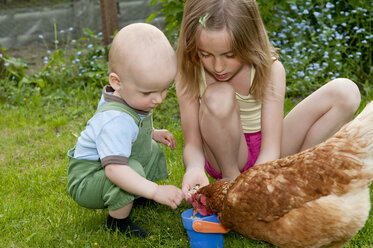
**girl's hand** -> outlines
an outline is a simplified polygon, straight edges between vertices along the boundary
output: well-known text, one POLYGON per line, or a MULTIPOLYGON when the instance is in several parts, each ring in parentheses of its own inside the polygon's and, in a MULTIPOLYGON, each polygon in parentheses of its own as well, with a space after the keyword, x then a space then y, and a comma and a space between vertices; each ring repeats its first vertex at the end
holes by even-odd
POLYGON ((175 149, 176 147, 176 141, 172 133, 165 129, 158 129, 160 130, 154 129, 153 131, 152 138, 156 141, 161 143, 171 148, 175 149))
POLYGON ((197 185, 204 186, 209 184, 209 181, 205 173, 204 168, 194 167, 187 169, 184 175, 182 185, 182 191, 184 195, 185 200, 189 203, 191 204, 192 203, 192 199, 190 194, 188 194, 190 189, 191 189, 197 185))
POLYGON ((153 200, 164 205, 169 205, 172 209, 176 209, 180 204, 183 199, 183 195, 182 191, 178 188, 172 185, 158 185, 158 186, 153 196, 153 200))

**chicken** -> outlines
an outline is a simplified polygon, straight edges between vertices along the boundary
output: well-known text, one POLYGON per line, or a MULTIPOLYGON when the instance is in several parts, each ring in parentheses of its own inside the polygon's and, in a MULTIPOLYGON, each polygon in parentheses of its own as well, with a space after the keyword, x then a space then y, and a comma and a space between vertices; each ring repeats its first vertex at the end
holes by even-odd
POLYGON ((204 210, 204 214, 212 212, 217 214, 222 225, 251 239, 266 241, 280 247, 343 247, 364 225, 369 216, 370 204, 369 186, 373 178, 373 101, 352 121, 340 129, 336 134, 326 141, 314 147, 299 153, 254 167, 243 173, 233 181, 217 181, 201 188, 192 197, 194 207, 199 211, 204 210))

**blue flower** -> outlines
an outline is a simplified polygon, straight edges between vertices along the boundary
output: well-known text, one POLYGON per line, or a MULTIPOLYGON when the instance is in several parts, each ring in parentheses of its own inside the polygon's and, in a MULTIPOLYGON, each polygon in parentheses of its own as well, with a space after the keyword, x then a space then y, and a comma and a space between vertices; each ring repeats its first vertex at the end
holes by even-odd
POLYGON ((326 50, 324 53, 324 56, 323 56, 325 59, 329 57, 329 54, 326 50))
POLYGON ((335 38, 339 40, 342 39, 343 39, 343 35, 338 33, 339 32, 335 33, 335 38))
POLYGON ((305 75, 306 74, 302 71, 297 71, 298 76, 300 77, 304 77, 305 75))
POLYGON ((326 4, 326 8, 330 9, 335 7, 335 5, 329 2, 326 4))
POLYGON ((321 13, 317 12, 315 12, 313 13, 316 18, 320 17, 321 15, 321 13))
POLYGON ((356 33, 359 33, 367 31, 363 28, 361 28, 357 30, 356 33))

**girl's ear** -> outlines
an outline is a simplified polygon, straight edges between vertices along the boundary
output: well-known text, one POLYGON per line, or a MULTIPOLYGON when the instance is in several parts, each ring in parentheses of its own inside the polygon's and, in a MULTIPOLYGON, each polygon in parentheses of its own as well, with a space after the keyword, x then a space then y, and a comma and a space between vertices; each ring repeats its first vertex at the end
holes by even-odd
POLYGON ((109 81, 111 86, 115 91, 119 89, 120 85, 120 80, 119 76, 115 73, 110 73, 109 76, 109 81))

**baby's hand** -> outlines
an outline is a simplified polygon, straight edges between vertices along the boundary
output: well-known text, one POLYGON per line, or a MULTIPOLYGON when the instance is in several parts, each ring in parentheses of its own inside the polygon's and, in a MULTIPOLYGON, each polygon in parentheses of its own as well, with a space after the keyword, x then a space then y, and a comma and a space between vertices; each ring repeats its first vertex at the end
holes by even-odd
POLYGON ((172 133, 165 129, 159 129, 161 130, 154 129, 153 132, 152 138, 156 141, 161 143, 171 148, 176 148, 176 141, 172 133))
POLYGON ((153 200, 159 203, 170 206, 172 209, 176 209, 183 199, 183 195, 182 191, 178 188, 172 185, 158 185, 157 189, 154 194, 153 200))

